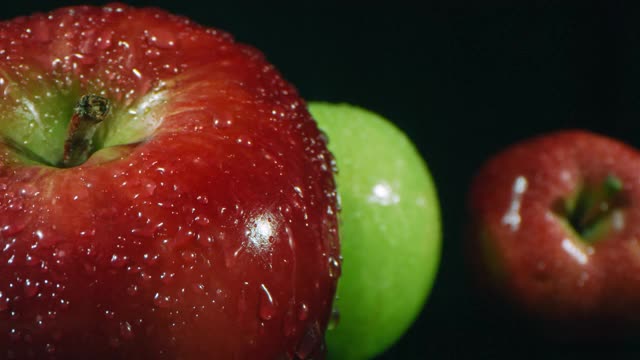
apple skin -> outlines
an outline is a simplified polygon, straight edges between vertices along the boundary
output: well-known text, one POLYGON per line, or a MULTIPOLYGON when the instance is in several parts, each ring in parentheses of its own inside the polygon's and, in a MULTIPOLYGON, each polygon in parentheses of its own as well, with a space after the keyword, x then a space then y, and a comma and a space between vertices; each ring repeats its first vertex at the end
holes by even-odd
POLYGON ((403 335, 422 309, 433 284, 439 263, 441 240, 440 213, 436 189, 425 162, 407 136, 390 122, 375 113, 348 104, 310 103, 309 109, 321 128, 328 135, 330 151, 335 155, 338 169, 336 180, 341 201, 340 224, 341 249, 344 260, 335 303, 340 318, 336 327, 327 331, 328 356, 334 359, 368 359, 383 352, 403 335))
POLYGON ((634 149, 616 140, 584 131, 574 130, 559 132, 526 140, 507 149, 492 158, 480 169, 471 186, 469 201, 469 213, 473 224, 469 244, 469 255, 479 287, 492 302, 506 304, 552 338, 559 340, 579 340, 621 336, 640 322, 640 219, 640 154, 634 149), (596 189, 612 175, 622 183, 619 196, 622 200, 614 209, 604 220, 604 229, 596 238, 589 239, 582 235, 558 209, 558 204, 575 198, 581 192, 596 189))
POLYGON ((299 94, 256 49, 233 42, 232 36, 156 9, 137 9, 114 3, 103 7, 71 7, 0 23, 0 133, 2 140, 0 158, 0 358, 117 359, 259 359, 324 358, 323 335, 330 315, 340 266, 335 185, 331 168, 331 154, 299 94), (66 127, 80 94, 99 94, 112 100, 113 112, 95 136, 96 150, 86 163, 70 168, 56 168, 62 155, 66 127))

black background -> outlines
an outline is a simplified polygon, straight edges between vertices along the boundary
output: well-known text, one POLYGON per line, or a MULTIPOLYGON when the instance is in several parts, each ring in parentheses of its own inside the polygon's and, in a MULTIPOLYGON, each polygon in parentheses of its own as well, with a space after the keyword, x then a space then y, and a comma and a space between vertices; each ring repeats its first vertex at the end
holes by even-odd
MULTIPOLYGON (((520 139, 562 128, 585 128, 618 138, 640 147, 640 13, 616 2, 582 2, 573 4, 548 1, 532 3, 461 2, 457 1, 427 2, 420 5, 394 1, 381 5, 373 3, 304 1, 268 4, 223 0, 202 5, 183 1, 134 2, 138 5, 154 5, 192 18, 202 24, 226 30, 242 42, 249 43, 262 50, 306 99, 349 102, 375 111, 392 120, 409 135, 427 161, 437 184, 443 213, 444 237, 441 267, 431 296, 420 317, 404 338, 381 358, 388 359, 515 358, 611 358, 622 353, 628 357, 640 352, 640 348, 628 343, 623 346, 566 345, 546 340, 520 321, 503 314, 497 306, 479 301, 471 289, 462 257, 463 228, 466 220, 465 195, 474 172, 491 154, 520 139)), ((35 3, 10 1, 1 6, 3 19, 51 9, 62 3, 35 3)))

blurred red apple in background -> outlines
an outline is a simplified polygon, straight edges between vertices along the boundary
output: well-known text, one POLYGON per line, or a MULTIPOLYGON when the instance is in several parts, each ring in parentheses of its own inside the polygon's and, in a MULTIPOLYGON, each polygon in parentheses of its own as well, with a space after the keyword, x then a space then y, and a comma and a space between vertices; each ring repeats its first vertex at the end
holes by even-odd
POLYGON ((473 226, 469 253, 481 286, 495 299, 504 300, 556 335, 572 338, 608 336, 640 322, 640 202, 640 154, 634 149, 615 140, 584 131, 564 131, 528 140, 507 149, 489 160, 475 177, 470 191, 469 212, 473 226))

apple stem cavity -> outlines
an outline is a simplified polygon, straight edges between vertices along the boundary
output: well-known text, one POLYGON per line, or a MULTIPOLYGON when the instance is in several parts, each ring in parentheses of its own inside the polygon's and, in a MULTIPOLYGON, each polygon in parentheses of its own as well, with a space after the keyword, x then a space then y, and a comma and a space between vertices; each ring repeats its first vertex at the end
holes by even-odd
POLYGON ((81 96, 75 108, 67 130, 67 136, 65 141, 63 157, 60 166, 65 168, 77 166, 85 162, 94 149, 92 149, 93 141, 93 137, 99 125, 109 116, 111 108, 111 102, 106 98, 102 96, 91 94, 81 96))
POLYGON ((560 215, 567 219, 570 225, 584 242, 593 243, 602 238, 608 229, 610 229, 611 215, 622 206, 622 197, 620 196, 623 188, 623 183, 619 178, 613 175, 608 175, 599 186, 587 186, 580 190, 576 196, 569 199, 565 199, 562 203, 560 215))

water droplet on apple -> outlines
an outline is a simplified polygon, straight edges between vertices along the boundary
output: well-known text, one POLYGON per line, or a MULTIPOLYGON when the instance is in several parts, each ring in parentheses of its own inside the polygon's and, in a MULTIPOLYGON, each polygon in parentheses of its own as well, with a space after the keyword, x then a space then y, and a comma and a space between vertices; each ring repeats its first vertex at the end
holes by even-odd
POLYGON ((215 118, 213 120, 213 124, 215 128, 219 129, 223 129, 228 128, 232 126, 233 122, 231 119, 227 119, 215 118))
POLYGON ((209 218, 205 216, 199 215, 194 219, 197 224, 201 226, 205 226, 210 224, 210 222, 209 218))
POLYGON ((332 309, 327 328, 329 330, 333 330, 338 326, 340 319, 340 314, 339 310, 336 307, 332 308, 332 309))
POLYGON ((112 267, 116 268, 120 268, 124 267, 127 263, 128 262, 128 258, 129 257, 116 254, 113 254, 110 260, 110 263, 112 267))
POLYGON ((266 285, 262 284, 261 283, 260 290, 259 311, 259 315, 260 319, 265 320, 271 320, 275 314, 276 308, 274 301, 266 285))
POLYGON ((29 266, 36 266, 40 264, 40 260, 36 257, 29 254, 26 254, 25 259, 25 263, 29 266))
POLYGON ((160 257, 160 255, 158 254, 149 254, 147 253, 143 255, 143 260, 145 263, 146 264, 150 266, 155 265, 158 261, 160 257))
POLYGON ((131 296, 133 296, 137 294, 139 290, 138 286, 135 284, 131 284, 127 289, 127 293, 131 296))
POLYGON ((157 186, 152 180, 150 180, 144 185, 145 193, 148 197, 149 196, 153 195, 157 186))
POLYGON ((54 354, 56 352, 56 348, 55 345, 51 344, 52 343, 47 343, 45 347, 45 351, 49 354, 54 354))
POLYGON ((154 303, 157 307, 162 308, 168 308, 171 302, 171 297, 168 295, 162 295, 159 293, 155 293, 153 300, 154 303))
POLYGON ((249 137, 245 136, 240 136, 236 138, 236 144, 245 146, 250 147, 253 145, 253 142, 249 137))
POLYGON ((155 29, 150 29, 145 32, 146 37, 149 44, 156 46, 163 49, 168 49, 173 48, 176 44, 176 39, 174 34, 167 29, 163 28, 153 28, 155 29))
POLYGON ((302 338, 298 344, 296 350, 296 355, 301 359, 307 359, 317 351, 324 347, 323 338, 318 324, 319 323, 315 322, 308 326, 302 338))
POLYGON ((109 48, 112 44, 112 40, 114 32, 111 30, 103 30, 96 39, 95 44, 96 48, 103 51, 109 48))
POLYGON ((131 234, 142 237, 147 238, 151 238, 155 234, 159 227, 152 224, 144 224, 143 226, 139 228, 135 228, 131 229, 131 234))
POLYGON ((134 334, 133 329, 131 325, 128 321, 123 321, 121 322, 120 323, 120 334, 122 338, 126 340, 130 340, 134 338, 134 334))
POLYGON ((36 327, 39 329, 44 329, 46 326, 42 315, 38 314, 35 318, 36 327))
POLYGON ((12 211, 18 211, 23 210, 23 202, 20 200, 16 198, 15 198, 8 201, 8 205, 7 208, 12 211))
POLYGON ((303 302, 299 304, 298 311, 298 319, 301 321, 305 321, 308 317, 309 313, 309 309, 307 305, 303 302))
POLYGON ((166 285, 170 284, 175 278, 176 274, 174 273, 167 272, 163 272, 160 276, 161 281, 166 285))
POLYGON ((207 196, 205 195, 199 195, 198 197, 197 195, 196 201, 201 204, 208 204, 209 200, 207 196))
POLYGON ((61 310, 66 310, 68 309, 70 305, 70 301, 65 299, 61 299, 58 301, 58 305, 61 310))
POLYGON ((140 273, 140 278, 142 286, 149 286, 153 277, 149 274, 143 271, 141 272, 140 273))
POLYGON ((16 342, 22 340, 22 335, 20 331, 14 328, 13 328, 9 330, 9 337, 11 341, 16 342))
POLYGON ((339 260, 332 256, 329 256, 328 259, 329 276, 332 278, 336 278, 340 276, 341 272, 341 267, 340 260, 339 260))
POLYGON ((5 298, 3 293, 0 290, 0 312, 7 310, 8 306, 9 298, 7 297, 5 298))
POLYGON ((332 154, 331 156, 330 154, 330 167, 332 171, 335 175, 338 175, 339 173, 339 169, 336 161, 332 154))
POLYGON ((205 288, 204 284, 198 283, 197 283, 193 285, 193 291, 197 294, 204 294, 205 292, 205 288))
POLYGON ((1 228, 0 229, 0 233, 5 236, 12 236, 17 234, 21 232, 26 227, 27 223, 26 219, 22 218, 17 218, 15 223, 5 225, 1 228))
POLYGON ((39 283, 33 281, 29 279, 26 279, 24 283, 24 293, 27 298, 30 298, 38 294, 39 288, 39 283))
POLYGON ((106 311, 105 309, 103 315, 104 313, 105 318, 109 319, 113 319, 115 316, 115 312, 107 309, 106 311))
POLYGON ((24 184, 20 187, 19 192, 19 194, 23 196, 29 197, 34 196, 38 194, 38 189, 32 184, 24 184))

